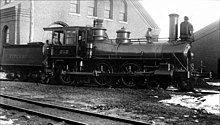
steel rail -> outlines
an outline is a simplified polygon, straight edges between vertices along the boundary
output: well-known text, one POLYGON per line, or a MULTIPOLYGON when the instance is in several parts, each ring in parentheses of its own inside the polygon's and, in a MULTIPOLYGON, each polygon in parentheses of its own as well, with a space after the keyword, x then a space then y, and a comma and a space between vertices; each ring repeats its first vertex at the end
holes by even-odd
MULTIPOLYGON (((101 121, 100 122, 100 125, 108 124, 110 123, 114 125, 115 124, 119 124, 124 125, 122 124, 129 125, 150 125, 150 124, 145 122, 128 119, 121 118, 103 115, 95 113, 93 113, 77 109, 70 108, 61 106, 62 105, 48 104, 50 103, 41 102, 23 98, 18 97, 14 96, 0 94, 0 98, 5 98, 18 101, 28 103, 34 105, 40 106, 43 108, 48 108, 65 111, 66 112, 73 113, 75 116, 77 113, 77 117, 78 119, 80 115, 84 117, 84 118, 81 119, 86 119, 84 122, 84 120, 61 117, 56 115, 53 115, 37 111, 36 111, 32 109, 28 109, 16 106, 14 104, 12 105, 6 103, 6 104, 2 103, 2 101, 4 100, 0 99, 0 105, 17 109, 31 113, 38 114, 41 116, 47 117, 53 119, 64 121, 67 123, 73 124, 86 125, 94 124, 93 121, 94 120, 97 122, 101 121), (89 119, 92 119, 92 121, 87 120, 89 119), (87 117, 89 118, 86 118, 87 117)), ((29 108, 33 106, 28 106, 29 108)), ((98 123, 94 123, 97 124, 99 124, 98 123)), ((23 104, 26 105, 28 104, 23 104)), ((7 100, 6 102, 8 102, 7 100)))
POLYGON ((81 122, 80 122, 69 119, 63 117, 59 117, 54 115, 44 113, 32 110, 20 107, 8 104, 7 104, 0 102, 0 106, 4 107, 8 107, 8 108, 17 110, 25 112, 36 115, 43 117, 50 118, 48 119, 53 119, 59 121, 63 121, 68 124, 84 125, 89 125, 81 122))

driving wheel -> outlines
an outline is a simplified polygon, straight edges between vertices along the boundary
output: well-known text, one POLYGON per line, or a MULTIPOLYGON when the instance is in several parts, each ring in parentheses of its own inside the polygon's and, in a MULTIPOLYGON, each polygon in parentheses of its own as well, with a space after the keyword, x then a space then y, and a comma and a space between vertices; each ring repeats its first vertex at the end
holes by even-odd
POLYGON ((138 78, 140 77, 134 76, 132 75, 136 72, 139 72, 141 68, 140 67, 140 66, 134 63, 125 63, 127 64, 123 64, 120 69, 120 73, 121 73, 126 76, 122 76, 121 78, 121 82, 122 80, 123 85, 130 88, 137 87, 141 79, 142 82, 142 79, 138 78))
POLYGON ((93 71, 98 74, 97 75, 97 76, 94 77, 94 81, 97 85, 102 86, 107 86, 112 84, 112 78, 110 76, 106 76, 107 73, 108 74, 109 72, 109 74, 113 72, 113 70, 111 66, 112 65, 107 64, 109 63, 101 62, 103 63, 99 63, 94 67, 93 71), (103 75, 101 74, 105 74, 106 75, 103 75))

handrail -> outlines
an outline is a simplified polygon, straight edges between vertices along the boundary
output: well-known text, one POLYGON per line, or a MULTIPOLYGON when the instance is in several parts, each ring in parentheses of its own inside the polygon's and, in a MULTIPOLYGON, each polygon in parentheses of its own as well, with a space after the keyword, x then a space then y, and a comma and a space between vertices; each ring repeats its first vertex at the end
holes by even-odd
POLYGON ((187 69, 181 62, 177 57, 173 51, 173 55, 182 67, 187 71, 189 71, 187 69))

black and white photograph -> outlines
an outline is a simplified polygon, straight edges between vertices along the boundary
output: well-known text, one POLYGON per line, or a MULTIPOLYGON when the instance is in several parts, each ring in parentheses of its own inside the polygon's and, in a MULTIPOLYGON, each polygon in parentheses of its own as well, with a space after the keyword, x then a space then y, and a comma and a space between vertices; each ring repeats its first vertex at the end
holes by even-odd
POLYGON ((0 0, 0 125, 220 125, 220 0, 0 0))

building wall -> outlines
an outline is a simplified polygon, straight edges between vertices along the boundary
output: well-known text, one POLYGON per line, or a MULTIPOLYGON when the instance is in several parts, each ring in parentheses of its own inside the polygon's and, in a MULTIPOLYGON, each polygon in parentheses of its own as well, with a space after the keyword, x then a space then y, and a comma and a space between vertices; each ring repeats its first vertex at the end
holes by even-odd
POLYGON ((29 5, 31 5, 27 2, 23 2, 23 3, 18 4, 18 8, 17 21, 18 22, 17 25, 17 40, 14 42, 17 42, 17 44, 25 44, 29 42, 29 37, 30 33, 29 35, 30 31, 29 33, 30 29, 29 31, 30 27, 30 13, 29 9, 30 11, 29 5))
MULTIPOLYGON (((116 38, 116 31, 120 29, 124 26, 125 28, 131 32, 131 37, 139 38, 140 37, 144 37, 145 34, 148 27, 138 13, 137 15, 138 12, 132 4, 131 2, 127 1, 127 6, 128 10, 127 15, 128 18, 126 22, 119 21, 119 14, 118 10, 120 9, 119 2, 120 1, 113 1, 113 19, 106 19, 105 20, 103 16, 103 10, 104 2, 99 0, 98 5, 98 13, 97 17, 92 17, 87 15, 88 11, 87 9, 88 3, 87 1, 80 1, 80 14, 78 14, 70 13, 70 5, 69 1, 65 2, 61 1, 34 1, 34 7, 35 5, 34 12, 34 33, 35 31, 34 41, 44 41, 45 39, 45 35, 42 28, 50 26, 53 23, 59 21, 64 22, 70 26, 93 26, 93 22, 95 18, 100 18, 104 19, 103 23, 103 25, 107 30, 109 37, 113 39, 116 38)), ((157 36, 160 34, 154 34, 157 36)))
MULTIPOLYGON (((113 19, 105 19, 103 10, 104 10, 104 0, 98 0, 97 13, 97 17, 88 16, 88 1, 84 0, 80 0, 80 14, 70 13, 70 1, 39 1, 35 0, 25 1, 18 1, 14 0, 6 5, 4 5, 4 0, 1 0, 1 5, 0 11, 1 15, 0 20, 1 32, 4 25, 8 25, 10 29, 10 44, 25 44, 29 42, 43 42, 47 39, 47 35, 42 28, 51 26, 57 22, 61 22, 69 26, 93 26, 93 20, 99 18, 104 19, 103 26, 107 29, 107 33, 111 39, 116 39, 116 31, 124 27, 131 32, 131 38, 139 38, 142 37, 143 39, 147 29, 149 27, 156 31, 160 31, 158 27, 151 17, 145 12, 140 14, 140 8, 143 6, 140 6, 138 1, 122 0, 127 2, 127 21, 125 22, 119 20, 120 0, 112 0, 113 6, 113 19), (148 18, 143 18, 144 13, 148 18), (149 24, 147 24, 152 22, 153 26, 149 24)), ((0 50, 2 45, 2 38, 0 32, 0 50)), ((159 36, 159 32, 153 32, 155 36, 159 36)))
MULTIPOLYGON (((1 11, 1 15, 0 19, 1 27, 0 26, 1 30, 0 35, 1 41, 3 37, 3 31, 6 25, 9 29, 10 36, 9 34, 10 38, 8 39, 11 41, 15 41, 15 35, 16 19, 16 7, 11 7, 13 8, 4 9, 6 10, 1 11)), ((1 45, 3 43, 1 42, 0 42, 1 45)))
MULTIPOLYGON (((85 25, 92 26, 93 24, 93 20, 96 18, 103 18, 104 13, 103 12, 104 1, 98 1, 98 13, 97 17, 91 17, 87 16, 88 11, 87 6, 88 8, 88 1, 86 1, 82 0, 81 2, 80 0, 80 14, 75 14, 70 12, 70 1, 32 1, 33 5, 33 10, 32 14, 34 19, 33 20, 33 30, 34 34, 33 41, 42 41, 44 40, 44 36, 43 27, 47 27, 54 23, 55 22, 60 21, 65 23, 69 25, 70 26, 87 26, 85 25)), ((128 29, 131 33, 131 37, 144 37, 145 33, 147 29, 151 25, 146 25, 146 20, 143 19, 135 7, 131 1, 127 1, 127 22, 125 22, 119 21, 119 13, 120 7, 119 0, 117 1, 113 0, 113 19, 104 19, 104 25, 103 25, 107 30, 108 35, 109 34, 110 38, 116 38, 116 31, 123 27, 123 26, 128 29)), ((29 29, 30 25, 30 19, 26 20, 22 19, 25 20, 20 22, 20 27, 22 32, 21 37, 26 37, 25 34, 29 34, 30 33, 29 29)), ((30 8, 30 1, 22 1, 21 4, 21 10, 29 10, 30 8)), ((25 43, 29 41, 29 40, 24 39, 20 39, 20 44, 25 43)), ((157 33, 154 35, 158 36, 159 34, 157 33)), ((27 15, 30 18, 29 12, 27 15)), ((153 29, 155 29, 154 26, 153 29)), ((157 30, 160 28, 156 29, 157 30)))
POLYGON ((30 19, 29 4, 26 2, 22 2, 17 4, 16 4, 7 8, 3 9, 0 10, 1 17, 0 18, 0 44, 4 43, 3 42, 2 40, 3 30, 4 27, 7 26, 9 27, 9 44, 24 44, 28 42, 29 40, 29 31, 30 19))
POLYGON ((219 68, 220 62, 220 32, 219 21, 216 22, 195 33, 195 41, 192 45, 193 48, 194 58, 195 65, 197 69, 201 66, 201 60, 203 64, 204 67, 205 65, 205 70, 210 71, 208 72, 213 71, 215 75, 220 77, 220 66, 219 68))

